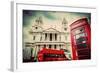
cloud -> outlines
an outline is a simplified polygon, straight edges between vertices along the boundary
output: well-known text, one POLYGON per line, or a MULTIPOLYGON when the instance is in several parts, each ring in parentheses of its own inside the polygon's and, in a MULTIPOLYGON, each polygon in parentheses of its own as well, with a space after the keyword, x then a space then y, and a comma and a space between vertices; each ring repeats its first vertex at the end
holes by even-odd
POLYGON ((52 11, 54 12, 42 11, 29 10, 23 10, 23 26, 25 26, 30 25, 31 21, 35 19, 37 17, 43 16, 45 18, 51 20, 56 20, 56 18, 53 14, 56 12, 52 11))
POLYGON ((75 21, 81 18, 86 17, 88 20, 90 24, 91 20, 91 14, 89 13, 81 13, 77 12, 79 13, 75 12, 63 12, 49 11, 42 11, 28 10, 23 10, 23 29, 24 27, 23 31, 24 41, 29 41, 27 40, 31 41, 33 40, 31 40, 32 38, 32 37, 29 33, 29 32, 31 28, 33 24, 34 26, 34 23, 35 19, 41 16, 43 20, 43 23, 45 24, 42 25, 43 29, 47 29, 48 26, 49 28, 52 27, 56 27, 57 30, 61 30, 62 28, 61 29, 62 25, 61 26, 63 18, 65 18, 67 20, 68 24, 68 26, 75 21))

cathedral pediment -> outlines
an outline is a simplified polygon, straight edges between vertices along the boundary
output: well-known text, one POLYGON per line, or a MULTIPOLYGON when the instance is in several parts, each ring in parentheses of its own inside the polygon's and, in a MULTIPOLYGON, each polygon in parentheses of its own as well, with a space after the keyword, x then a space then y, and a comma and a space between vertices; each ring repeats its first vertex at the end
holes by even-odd
POLYGON ((42 31, 45 32, 49 32, 47 33, 51 32, 54 33, 52 32, 56 33, 54 32, 59 33, 61 32, 59 31, 54 28, 49 28, 45 30, 42 31))

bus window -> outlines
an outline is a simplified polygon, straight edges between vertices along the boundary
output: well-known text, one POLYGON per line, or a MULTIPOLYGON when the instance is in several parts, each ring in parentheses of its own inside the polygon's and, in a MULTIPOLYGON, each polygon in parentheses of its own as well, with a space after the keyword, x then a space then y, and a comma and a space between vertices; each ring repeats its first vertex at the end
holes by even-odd
POLYGON ((43 54, 41 55, 42 61, 57 61, 64 60, 68 60, 68 57, 67 59, 64 53, 64 51, 60 50, 55 50, 47 49, 43 50, 45 49, 41 50, 42 52, 38 53, 38 61, 40 59, 39 56, 40 58, 39 54, 43 54), (43 51, 44 51, 45 52, 43 52, 43 51), (48 51, 49 51, 49 52, 48 53, 48 51), (50 51, 51 51, 51 52, 50 53, 50 51))

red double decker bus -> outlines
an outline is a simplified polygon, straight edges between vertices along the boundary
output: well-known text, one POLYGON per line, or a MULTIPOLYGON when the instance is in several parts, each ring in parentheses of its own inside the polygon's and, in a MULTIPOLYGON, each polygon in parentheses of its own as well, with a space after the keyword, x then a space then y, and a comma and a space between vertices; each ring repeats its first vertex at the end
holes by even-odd
POLYGON ((48 49, 43 48, 42 50, 38 52, 38 60, 39 62, 44 61, 61 61, 68 60, 68 59, 65 55, 63 50, 60 50, 48 49))

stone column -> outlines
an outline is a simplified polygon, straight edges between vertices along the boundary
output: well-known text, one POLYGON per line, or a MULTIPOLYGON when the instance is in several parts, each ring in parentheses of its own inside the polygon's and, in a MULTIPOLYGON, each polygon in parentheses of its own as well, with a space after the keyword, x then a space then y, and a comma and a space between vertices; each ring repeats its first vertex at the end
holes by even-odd
POLYGON ((64 49, 64 45, 62 45, 62 49, 64 49))
POLYGON ((50 35, 51 34, 47 33, 47 41, 50 41, 50 35))
POLYGON ((36 44, 36 56, 37 54, 38 48, 36 44))
POLYGON ((57 50, 59 50, 59 45, 57 43, 56 48, 57 46, 57 50))
POLYGON ((52 45, 53 50, 54 49, 54 45, 52 45))
POLYGON ((59 41, 61 41, 61 34, 59 34, 59 41))
POLYGON ((54 41, 54 33, 52 33, 52 41, 54 41))
POLYGON ((33 52, 33 56, 36 57, 36 51, 37 49, 35 44, 33 52))
POLYGON ((61 44, 61 49, 63 49, 62 46, 61 44))
POLYGON ((59 34, 57 32, 57 41, 59 41, 59 34))
POLYGON ((47 43, 47 48, 48 50, 49 46, 47 43))
POLYGON ((46 41, 46 37, 47 39, 46 34, 46 33, 44 33, 44 41, 46 41))
POLYGON ((35 50, 33 46, 32 57, 34 57, 34 54, 35 50))
POLYGON ((45 36, 43 32, 42 37, 43 42, 45 40, 45 36))
POLYGON ((47 44, 44 44, 45 48, 47 48, 47 44))
POLYGON ((50 37, 48 32, 47 35, 47 41, 49 41, 49 37, 50 37))

